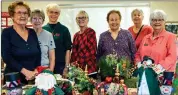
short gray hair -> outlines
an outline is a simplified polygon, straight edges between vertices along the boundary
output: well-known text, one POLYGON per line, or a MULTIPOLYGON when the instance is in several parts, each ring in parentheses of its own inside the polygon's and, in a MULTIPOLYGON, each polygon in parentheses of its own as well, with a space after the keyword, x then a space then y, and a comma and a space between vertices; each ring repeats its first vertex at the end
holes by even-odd
POLYGON ((134 12, 138 11, 140 14, 144 15, 143 11, 140 9, 134 9, 131 13, 131 18, 133 16, 134 12))
POLYGON ((30 21, 32 21, 33 16, 38 15, 40 18, 41 16, 44 22, 45 20, 45 15, 43 11, 44 10, 38 9, 34 9, 31 14, 30 21))
POLYGON ((46 12, 47 12, 52 9, 57 9, 60 13, 60 8, 58 4, 52 3, 50 5, 49 3, 46 7, 46 12))
POLYGON ((165 22, 167 19, 167 14, 162 10, 154 10, 150 15, 150 22, 152 22, 152 19, 163 19, 165 22))

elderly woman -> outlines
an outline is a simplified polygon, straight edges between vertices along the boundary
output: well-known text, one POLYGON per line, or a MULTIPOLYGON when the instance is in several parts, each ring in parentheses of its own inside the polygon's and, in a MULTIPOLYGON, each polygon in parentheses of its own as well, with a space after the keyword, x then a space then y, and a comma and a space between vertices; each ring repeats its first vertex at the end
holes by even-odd
POLYGON ((107 15, 107 21, 109 25, 110 29, 106 31, 101 34, 100 35, 98 47, 97 54, 97 58, 99 61, 100 57, 105 56, 111 54, 116 54, 118 58, 125 57, 126 57, 131 61, 129 62, 133 62, 134 58, 134 55, 136 51, 135 44, 132 36, 130 32, 127 30, 120 28, 121 17, 121 13, 119 11, 115 10, 111 10, 107 15))
MULTIPOLYGON (((165 30, 164 25, 165 27, 166 18, 166 14, 164 11, 160 10, 156 10, 152 12, 150 16, 150 22, 153 29, 153 33, 150 34, 144 37, 137 52, 135 58, 135 60, 138 64, 138 62, 142 61, 144 56, 148 56, 154 60, 155 67, 154 65, 153 69, 158 75, 162 72, 164 71, 164 79, 163 86, 164 84, 168 85, 172 85, 170 84, 172 80, 171 80, 173 76, 173 72, 175 72, 176 64, 176 46, 175 42, 176 40, 176 36, 173 34, 165 30)), ((151 83, 147 83, 150 84, 151 86, 151 83)), ((153 94, 156 95, 158 94, 153 94)), ((155 85, 154 83, 153 85, 155 85)), ((157 92, 156 90, 155 92, 157 92)))
POLYGON ((76 21, 80 29, 81 30, 76 33, 75 34, 73 40, 73 44, 71 58, 71 62, 73 62, 77 61, 77 62, 82 69, 84 70, 86 65, 88 66, 88 73, 92 73, 96 71, 96 52, 97 46, 96 35, 95 31, 91 28, 87 26, 89 19, 88 14, 84 11, 83 10, 81 11, 77 14, 76 21))
MULTIPOLYGON (((116 55, 116 57, 120 59, 124 57, 125 58, 131 63, 133 63, 134 59, 134 57, 136 50, 135 44, 131 34, 130 31, 120 28, 121 16, 120 12, 116 10, 111 10, 107 15, 107 21, 110 28, 110 29, 106 31, 101 34, 100 35, 98 47, 97 52, 97 61, 100 63, 101 60, 108 55, 113 54, 111 55, 116 55)), ((101 67, 101 64, 100 66, 101 79, 102 81, 109 75, 105 75, 104 73, 106 70, 106 69, 101 67)), ((114 76, 110 74, 109 76, 114 76)))
POLYGON ((35 71, 34 71, 37 66, 40 66, 41 60, 41 54, 40 47, 39 45, 37 36, 34 30, 26 27, 27 22, 30 15, 31 11, 28 5, 25 3, 21 1, 16 1, 9 5, 8 10, 9 14, 11 17, 13 21, 13 26, 7 28, 3 30, 1 37, 2 37, 2 41, 1 54, 4 61, 6 63, 5 74, 7 73, 16 72, 20 72, 20 78, 22 83, 27 84, 27 80, 28 80, 33 79, 33 78, 35 75, 35 71), (26 81, 25 78, 27 79, 26 81))
POLYGON ((139 9, 134 9, 131 14, 132 20, 134 24, 133 26, 129 27, 129 29, 128 29, 131 33, 135 41, 136 47, 138 49, 142 40, 144 37, 145 36, 148 34, 150 34, 152 31, 152 27, 147 25, 143 25, 142 20, 143 22, 144 15, 143 11, 139 9))
POLYGON ((39 42, 41 50, 41 66, 46 66, 50 68, 48 69, 52 71, 54 70, 55 62, 55 45, 53 37, 51 33, 43 29, 42 30, 42 26, 43 24, 45 19, 45 15, 43 11, 38 9, 36 9, 32 11, 30 20, 36 33, 38 37, 39 42))
POLYGON ((54 40, 56 48, 55 49, 55 58, 56 56, 55 62, 54 73, 61 74, 66 74, 67 66, 69 65, 70 61, 70 55, 71 45, 72 45, 70 33, 67 27, 63 25, 59 22, 58 23, 58 18, 60 14, 60 9, 58 4, 48 4, 46 10, 49 20, 49 21, 44 27, 43 25, 43 29, 44 29, 52 33, 53 35, 54 40))

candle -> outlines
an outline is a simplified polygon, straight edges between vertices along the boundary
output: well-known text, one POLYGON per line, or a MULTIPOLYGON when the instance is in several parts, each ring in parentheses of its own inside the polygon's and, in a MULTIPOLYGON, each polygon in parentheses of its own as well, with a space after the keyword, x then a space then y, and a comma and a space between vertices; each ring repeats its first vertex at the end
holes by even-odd
POLYGON ((116 71, 117 72, 119 72, 119 64, 117 64, 116 71))

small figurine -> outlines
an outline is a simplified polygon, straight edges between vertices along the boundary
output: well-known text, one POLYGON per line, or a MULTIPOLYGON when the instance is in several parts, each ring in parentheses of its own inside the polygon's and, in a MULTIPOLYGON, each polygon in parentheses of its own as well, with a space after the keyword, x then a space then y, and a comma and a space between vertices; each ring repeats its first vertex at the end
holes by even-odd
POLYGON ((159 84, 157 78, 157 73, 153 70, 154 64, 153 65, 154 61, 154 60, 147 56, 144 56, 143 61, 141 63, 137 64, 138 68, 138 69, 134 72, 136 76, 138 73, 139 77, 138 90, 138 95, 160 95, 161 93, 159 86, 159 84))

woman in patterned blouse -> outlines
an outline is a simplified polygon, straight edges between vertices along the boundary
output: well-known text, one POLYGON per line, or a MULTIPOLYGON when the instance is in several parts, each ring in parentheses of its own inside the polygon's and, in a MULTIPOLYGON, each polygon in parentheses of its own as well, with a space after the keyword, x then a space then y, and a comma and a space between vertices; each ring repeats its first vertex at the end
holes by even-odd
POLYGON ((121 16, 120 12, 116 10, 111 10, 107 15, 107 20, 110 29, 106 31, 101 34, 100 35, 98 47, 97 54, 97 60, 98 60, 103 56, 105 56, 111 54, 116 54, 118 58, 125 57, 129 59, 131 63, 134 59, 134 55, 136 51, 135 43, 131 34, 128 30, 122 29, 120 28, 121 16))
POLYGON ((91 28, 90 29, 87 25, 89 20, 88 14, 84 11, 83 10, 79 12, 76 18, 76 21, 80 29, 80 31, 75 34, 73 40, 72 52, 71 57, 71 62, 75 63, 79 63, 78 64, 84 71, 86 64, 88 67, 88 72, 89 74, 95 72, 96 70, 96 52, 97 46, 96 35, 95 31, 91 28))

